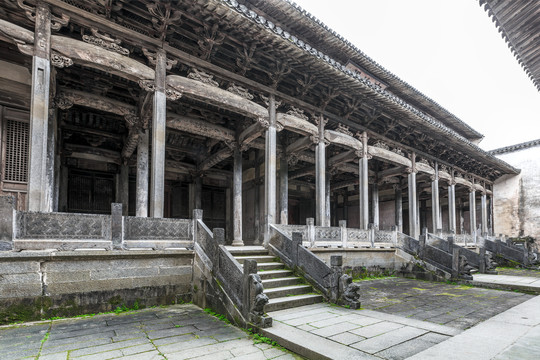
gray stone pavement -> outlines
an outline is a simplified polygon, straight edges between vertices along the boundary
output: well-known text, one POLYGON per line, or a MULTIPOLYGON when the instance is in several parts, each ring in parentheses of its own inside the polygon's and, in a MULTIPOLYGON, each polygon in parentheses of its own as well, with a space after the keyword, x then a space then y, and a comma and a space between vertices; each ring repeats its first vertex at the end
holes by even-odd
POLYGON ((338 359, 403 359, 448 339, 452 336, 459 334, 462 330, 450 327, 369 310, 353 310, 322 303, 268 313, 274 320, 273 328, 263 329, 265 335, 277 341, 286 347, 309 358, 338 359))
POLYGON ((430 348, 417 354, 410 358, 415 360, 434 359, 460 360, 465 359, 486 360, 490 359, 503 360, 537 360, 540 356, 540 297, 537 296, 480 324, 430 348))
POLYGON ((23 359, 56 360, 63 359, 97 360, 121 358, 125 360, 182 359, 209 359, 213 360, 228 359, 296 359, 295 355, 263 343, 256 344, 245 332, 210 315, 194 305, 187 304, 116 314, 95 315, 94 317, 47 321, 8 327, 0 327, 0 360, 23 359))
POLYGON ((480 288, 436 282, 431 282, 400 278, 389 278, 385 279, 359 281, 361 295, 360 300, 363 308, 414 319, 420 320, 464 330, 532 298, 534 296, 521 293, 480 288))

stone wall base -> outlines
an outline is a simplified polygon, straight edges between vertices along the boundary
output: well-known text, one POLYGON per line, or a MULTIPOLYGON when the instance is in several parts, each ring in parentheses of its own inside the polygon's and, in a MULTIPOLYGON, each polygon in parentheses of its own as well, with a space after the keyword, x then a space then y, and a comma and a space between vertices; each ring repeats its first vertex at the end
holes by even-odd
POLYGON ((138 308, 192 301, 192 273, 193 251, 95 251, 3 253, 0 257, 0 325, 18 322, 112 311, 119 307, 138 308))

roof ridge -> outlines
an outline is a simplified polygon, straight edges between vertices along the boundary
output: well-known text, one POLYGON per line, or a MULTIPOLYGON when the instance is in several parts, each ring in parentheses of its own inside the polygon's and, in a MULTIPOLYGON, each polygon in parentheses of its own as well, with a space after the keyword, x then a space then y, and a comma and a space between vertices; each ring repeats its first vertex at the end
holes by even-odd
POLYGON ((485 136, 479 132, 440 104, 436 101, 405 81, 373 59, 344 37, 328 26, 321 20, 291 0, 283 0, 284 2, 289 4, 296 10, 309 19, 313 21, 341 41, 347 46, 349 47, 359 55, 383 72, 393 80, 399 82, 400 84, 413 91, 456 120, 478 136, 478 138, 482 138, 485 136))
POLYGON ((537 140, 533 140, 525 142, 507 146, 487 151, 492 155, 502 154, 532 147, 536 146, 540 146, 540 139, 535 139, 537 140))

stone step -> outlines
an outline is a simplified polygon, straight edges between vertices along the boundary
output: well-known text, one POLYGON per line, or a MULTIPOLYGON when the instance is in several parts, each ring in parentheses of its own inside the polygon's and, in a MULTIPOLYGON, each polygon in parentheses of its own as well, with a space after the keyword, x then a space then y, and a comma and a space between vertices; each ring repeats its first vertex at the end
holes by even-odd
POLYGON ((264 293, 271 299, 290 296, 295 295, 306 294, 313 291, 311 285, 299 284, 301 285, 295 285, 285 286, 266 289, 265 287, 264 293))
POLYGON ((297 285, 302 283, 302 279, 297 277, 289 276, 290 277, 285 277, 270 279, 263 279, 262 282, 265 292, 269 289, 288 286, 297 285))
POLYGON ((264 308, 265 312, 269 312, 274 311, 296 307, 318 303, 323 301, 323 297, 321 295, 311 294, 304 294, 300 295, 286 297, 282 297, 270 299, 268 304, 264 308))
POLYGON ((268 250, 266 249, 262 246, 238 246, 240 247, 232 246, 226 246, 226 248, 232 255, 236 257, 237 256, 269 255, 268 250))
POLYGON ((261 278, 263 280, 267 279, 271 279, 283 277, 288 277, 293 275, 292 271, 287 269, 277 269, 273 270, 259 271, 258 274, 261 278))
POLYGON ((285 265, 283 263, 277 262, 266 262, 264 263, 258 263, 257 266, 258 270, 263 270, 263 272, 268 272, 266 271, 274 270, 285 269, 285 265))
POLYGON ((258 263, 265 263, 274 262, 275 257, 274 257, 270 255, 243 255, 241 256, 235 256, 235 259, 242 265, 245 260, 250 259, 254 260, 258 263))

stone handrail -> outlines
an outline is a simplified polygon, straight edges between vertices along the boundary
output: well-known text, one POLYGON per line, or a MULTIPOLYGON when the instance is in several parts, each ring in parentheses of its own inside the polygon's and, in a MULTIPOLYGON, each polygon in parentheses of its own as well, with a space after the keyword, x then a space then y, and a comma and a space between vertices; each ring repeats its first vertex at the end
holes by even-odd
POLYGON ((272 319, 264 314, 264 306, 268 301, 260 278, 257 274, 257 264, 255 260, 245 260, 242 266, 225 247, 225 229, 217 228, 210 231, 202 219, 202 210, 195 209, 193 215, 195 239, 196 265, 203 270, 206 282, 210 283, 204 294, 213 308, 224 313, 233 321, 242 326, 267 327, 272 325, 272 319))
POLYGON ((270 240, 268 245, 271 251, 282 260, 285 264, 296 272, 300 272, 302 276, 312 284, 316 289, 320 291, 327 300, 340 304, 347 305, 354 309, 359 308, 360 304, 358 301, 357 287, 352 282, 352 278, 342 272, 342 256, 331 256, 331 266, 329 266, 310 251, 306 249, 302 246, 302 234, 294 231, 291 238, 277 226, 271 225, 272 232, 270 240))
POLYGON ((378 247, 391 248, 396 246, 397 240, 397 231, 395 227, 391 231, 379 230, 372 227, 368 230, 349 228, 346 227, 346 221, 342 220, 339 223, 339 227, 330 227, 314 226, 314 218, 308 218, 305 225, 290 225, 276 224, 272 226, 292 239, 292 232, 299 232, 302 236, 302 245, 307 248, 323 247, 346 248, 373 248, 378 247))
POLYGON ((192 221, 187 219, 151 218, 122 216, 122 204, 116 203, 111 204, 111 215, 71 213, 15 211, 11 196, 0 196, 0 228, 2 232, 0 239, 0 250, 34 250, 55 249, 61 251, 92 248, 110 250, 115 249, 119 250, 135 248, 167 249, 178 248, 193 249, 194 238, 192 221))

